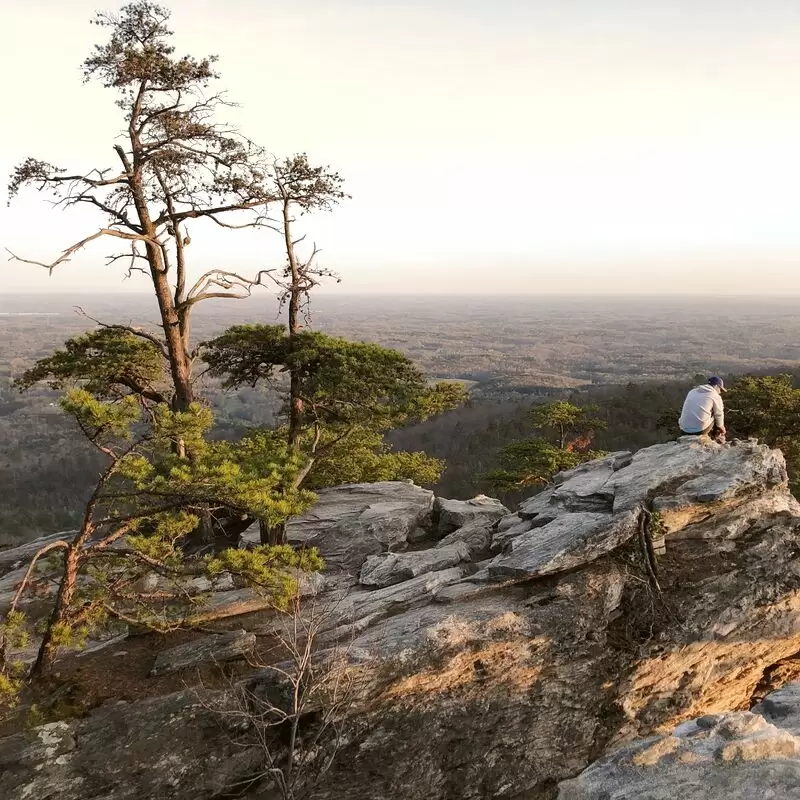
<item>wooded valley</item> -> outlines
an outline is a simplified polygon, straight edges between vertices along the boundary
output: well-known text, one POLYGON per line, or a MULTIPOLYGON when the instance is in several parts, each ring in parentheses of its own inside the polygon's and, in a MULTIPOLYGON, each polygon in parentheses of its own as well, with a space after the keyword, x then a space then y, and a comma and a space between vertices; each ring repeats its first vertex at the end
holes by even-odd
MULTIPOLYGON (((710 314, 704 301, 686 298, 614 298, 398 297, 339 295, 330 292, 315 299, 311 321, 313 328, 400 349, 431 378, 462 380, 471 393, 468 404, 426 421, 394 431, 388 438, 399 449, 426 452, 448 464, 435 488, 438 495, 464 498, 493 490, 481 476, 496 466, 500 447, 531 432, 526 413, 531 404, 560 397, 595 405, 608 428, 597 432, 594 446, 607 450, 645 447, 671 435, 663 420, 675 415, 695 375, 793 372, 800 368, 796 343, 800 335, 800 325, 789 301, 730 299, 710 314)), ((0 485, 0 543, 9 544, 74 525, 102 460, 57 405, 59 393, 40 386, 22 396, 12 385, 13 379, 70 337, 96 326, 73 308, 78 305, 97 318, 154 323, 155 310, 147 296, 8 295, 0 300, 0 485)), ((215 435, 221 437, 275 422, 281 402, 268 388, 226 390, 206 375, 201 380, 216 416, 215 435)), ((278 301, 266 292, 237 303, 211 303, 197 315, 196 332, 199 339, 219 334, 228 324, 276 321, 278 301)))

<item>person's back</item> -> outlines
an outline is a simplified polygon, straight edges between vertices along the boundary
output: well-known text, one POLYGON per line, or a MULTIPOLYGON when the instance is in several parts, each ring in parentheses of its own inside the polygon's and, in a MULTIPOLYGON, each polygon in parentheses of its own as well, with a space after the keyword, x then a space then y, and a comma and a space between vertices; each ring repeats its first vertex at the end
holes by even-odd
POLYGON ((708 384, 697 386, 688 393, 684 402, 679 422, 679 426, 682 432, 686 434, 696 435, 709 434, 715 427, 723 436, 725 432, 723 403, 720 393, 724 391, 723 381, 717 377, 711 377, 708 384))

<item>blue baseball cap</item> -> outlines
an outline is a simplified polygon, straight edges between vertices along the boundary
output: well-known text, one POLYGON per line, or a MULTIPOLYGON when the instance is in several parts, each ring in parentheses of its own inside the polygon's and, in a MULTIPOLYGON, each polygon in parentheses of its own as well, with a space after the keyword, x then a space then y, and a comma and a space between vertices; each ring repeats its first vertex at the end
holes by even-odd
POLYGON ((726 391, 723 380, 718 376, 713 376, 708 379, 708 384, 715 387, 718 387, 721 392, 725 392, 726 391))

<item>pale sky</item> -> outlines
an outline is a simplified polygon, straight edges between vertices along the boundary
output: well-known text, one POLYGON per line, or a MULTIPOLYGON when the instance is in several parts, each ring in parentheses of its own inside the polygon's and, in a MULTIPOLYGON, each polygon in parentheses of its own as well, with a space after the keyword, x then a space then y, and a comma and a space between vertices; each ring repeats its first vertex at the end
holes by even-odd
MULTIPOLYGON (((339 168, 354 198, 333 213, 309 220, 308 231, 323 249, 324 262, 343 275, 342 292, 607 292, 800 293, 800 4, 795 0, 248 0, 173 0, 177 51, 220 55, 221 84, 241 106, 232 116, 246 134, 282 156, 305 149, 312 160, 339 168)), ((81 83, 79 64, 104 33, 87 22, 103 0, 4 0, 1 7, 0 173, 30 154, 78 170, 112 163, 114 137, 121 127, 113 92, 81 83)), ((32 258, 50 261, 69 243, 92 231, 92 214, 53 211, 31 191, 0 212, 0 245, 32 258)), ((0 260, 1 285, 8 291, 112 291, 126 288, 120 270, 102 265, 113 244, 100 242, 48 278, 43 270, 0 260)), ((199 226, 191 232, 196 270, 217 266, 252 270, 281 262, 275 234, 242 236, 199 226)))

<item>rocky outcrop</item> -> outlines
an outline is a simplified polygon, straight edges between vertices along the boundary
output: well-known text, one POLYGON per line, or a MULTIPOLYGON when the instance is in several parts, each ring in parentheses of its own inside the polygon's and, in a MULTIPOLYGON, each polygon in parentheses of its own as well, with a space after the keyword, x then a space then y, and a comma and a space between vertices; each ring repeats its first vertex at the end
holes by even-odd
POLYGON ((800 684, 791 684, 767 697, 751 710, 707 715, 680 725, 667 735, 651 737, 637 741, 619 749, 595 763, 576 778, 561 783, 557 800, 626 800, 673 800, 677 795, 683 800, 752 800, 756 798, 800 798, 800 684))
POLYGON ((386 482, 371 484, 356 484, 320 490, 318 499, 310 511, 289 521, 286 526, 287 539, 291 544, 318 548, 330 569, 344 569, 357 573, 368 556, 405 548, 409 539, 418 529, 427 527, 430 523, 434 500, 432 492, 406 482, 386 482))
POLYGON ((580 511, 559 516, 540 528, 533 529, 510 540, 506 546, 506 551, 492 560, 487 568, 490 577, 534 578, 568 570, 595 560, 617 548, 632 538, 637 531, 638 517, 632 512, 617 514, 580 511))
MULTIPOLYGON (((800 508, 788 492, 782 455, 752 441, 723 445, 693 438, 628 453, 616 453, 558 476, 553 486, 525 501, 513 515, 493 504, 489 515, 457 518, 461 524, 427 549, 405 549, 421 527, 442 534, 430 494, 407 484, 332 489, 306 516, 290 523, 291 540, 319 546, 327 559, 326 583, 313 604, 327 614, 319 633, 321 646, 338 645, 350 650, 360 692, 341 721, 344 746, 314 798, 408 799, 556 798, 559 781, 578 780, 561 788, 583 792, 582 771, 610 747, 662 734, 692 719, 748 707, 800 649, 800 508), (659 556, 653 541, 664 542, 659 556)), ((12 771, 0 773, 0 797, 58 796, 66 800, 160 796, 209 800, 256 770, 251 751, 209 731, 213 727, 198 699, 181 694, 128 705, 123 712, 105 707, 65 726, 62 743, 48 757, 41 742, 53 732, 32 731, 0 742, 0 753, 29 753, 12 771), (143 742, 128 753, 97 735, 121 724, 119 740, 143 742), (148 751, 162 754, 145 776, 137 777, 145 741, 148 751), (91 760, 114 761, 117 778, 89 768, 91 760), (190 730, 191 754, 173 732, 182 726, 190 730), (208 777, 212 757, 222 774, 208 777), (150 723, 155 716, 171 721, 160 728, 150 723)), ((673 752, 689 760, 708 749, 708 765, 720 762, 724 738, 737 726, 722 719, 685 736, 673 752)), ((747 720, 737 735, 757 741, 784 736, 747 720)), ((265 636, 281 628, 281 620, 265 613, 252 631, 265 636)), ((763 711, 757 712, 762 724, 793 733, 763 711)))
POLYGON ((131 704, 122 702, 99 708, 85 719, 53 722, 0 739, 0 796, 7 800, 106 798, 110 800, 148 800, 158 798, 177 800, 221 796, 254 766, 252 753, 237 751, 226 743, 233 727, 225 718, 203 708, 194 689, 188 689, 179 693, 131 704))

